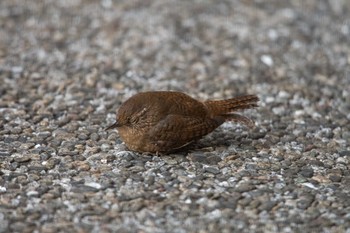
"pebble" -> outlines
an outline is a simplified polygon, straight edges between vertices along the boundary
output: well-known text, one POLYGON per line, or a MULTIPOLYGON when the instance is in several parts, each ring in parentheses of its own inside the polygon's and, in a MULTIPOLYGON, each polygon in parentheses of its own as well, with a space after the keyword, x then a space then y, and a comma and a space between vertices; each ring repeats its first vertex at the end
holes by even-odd
POLYGON ((236 192, 245 193, 243 192, 248 192, 255 189, 255 186, 250 184, 244 184, 246 183, 242 184, 241 184, 237 187, 235 189, 236 192))
POLYGON ((94 134, 93 132, 90 136, 91 140, 96 141, 100 140, 99 139, 99 135, 98 134, 94 132, 94 134))
POLYGON ((207 163, 207 156, 206 156, 203 154, 199 152, 193 152, 195 153, 191 153, 188 157, 188 159, 192 161, 192 162, 207 163))
POLYGON ((78 136, 79 139, 82 140, 87 140, 89 138, 88 135, 84 134, 85 133, 80 133, 78 136))
POLYGON ((36 135, 41 138, 46 138, 50 136, 51 136, 51 132, 49 131, 42 131, 44 132, 40 132, 36 135))
POLYGON ((270 211, 278 204, 274 201, 267 201, 265 202, 264 202, 260 205, 259 205, 258 209, 261 211, 270 211))
POLYGON ((101 150, 104 152, 108 152, 110 149, 111 148, 109 144, 104 143, 104 144, 101 145, 101 150))
POLYGON ((23 163, 28 162, 31 160, 30 156, 17 156, 19 157, 14 157, 14 161, 19 163, 23 163))
POLYGON ((78 185, 74 185, 71 189, 72 192, 77 193, 95 192, 99 191, 98 190, 98 189, 94 187, 81 184, 76 184, 78 185))
POLYGON ((332 182, 341 182, 342 178, 342 176, 336 175, 330 175, 329 178, 332 182))
POLYGON ((219 157, 221 156, 214 155, 211 155, 207 157, 207 160, 209 165, 216 165, 223 160, 219 157))
POLYGON ((205 166, 204 169, 205 172, 208 172, 213 174, 217 174, 221 173, 219 169, 216 167, 209 166, 205 166))
POLYGON ((10 152, 5 150, 1 150, 0 148, 0 156, 3 157, 8 157, 10 154, 10 152))
POLYGON ((314 173, 313 169, 311 168, 302 168, 300 172, 301 175, 307 178, 309 178, 313 177, 314 173))
POLYGON ((340 152, 339 151, 339 155, 343 157, 350 157, 350 151, 349 150, 345 150, 340 152))
POLYGON ((304 198, 298 201, 297 202, 297 207, 301 209, 305 209, 304 210, 310 207, 314 200, 313 198, 304 198))

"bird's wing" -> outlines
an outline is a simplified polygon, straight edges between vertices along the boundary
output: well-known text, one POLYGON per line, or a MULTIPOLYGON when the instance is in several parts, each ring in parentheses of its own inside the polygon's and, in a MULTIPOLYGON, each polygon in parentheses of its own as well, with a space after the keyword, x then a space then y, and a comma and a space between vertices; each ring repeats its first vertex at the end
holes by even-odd
POLYGON ((223 122, 214 120, 216 119, 195 117, 178 115, 169 115, 152 128, 149 132, 149 138, 151 142, 160 147, 164 148, 164 151, 174 150, 185 146, 195 140, 199 139, 205 135, 211 132, 216 128, 223 122))

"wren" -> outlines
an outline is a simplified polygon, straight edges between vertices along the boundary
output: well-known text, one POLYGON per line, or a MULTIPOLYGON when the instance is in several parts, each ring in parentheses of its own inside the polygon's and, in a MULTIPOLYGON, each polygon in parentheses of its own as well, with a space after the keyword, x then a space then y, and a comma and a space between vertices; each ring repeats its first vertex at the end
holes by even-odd
POLYGON ((257 103, 260 99, 255 95, 249 95, 223 100, 210 100, 202 102, 195 99, 184 93, 172 91, 154 91, 139 93, 131 97, 122 104, 117 112, 116 121, 113 125, 109 126, 106 130, 116 128, 122 140, 130 150, 141 152, 162 153, 168 153, 184 147, 208 134, 226 121, 233 121, 241 123, 249 127, 254 126, 254 122, 250 119, 234 112, 241 110, 257 107, 257 103))

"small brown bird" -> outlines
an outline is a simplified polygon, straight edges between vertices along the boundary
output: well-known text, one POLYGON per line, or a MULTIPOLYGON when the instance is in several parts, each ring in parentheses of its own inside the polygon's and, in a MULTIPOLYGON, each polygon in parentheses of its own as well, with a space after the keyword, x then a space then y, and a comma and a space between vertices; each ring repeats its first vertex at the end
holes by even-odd
POLYGON ((134 95, 122 104, 117 113, 116 122, 105 130, 117 128, 120 136, 130 150, 141 152, 159 152, 168 153, 181 148, 201 138, 211 132, 226 121, 234 121, 245 124, 247 126, 252 127, 255 123, 247 117, 234 113, 235 111, 257 107, 258 97, 254 95, 248 95, 225 100, 211 100, 203 102, 198 101, 186 94, 180 92, 166 91, 156 91, 152 92, 145 92, 134 95))

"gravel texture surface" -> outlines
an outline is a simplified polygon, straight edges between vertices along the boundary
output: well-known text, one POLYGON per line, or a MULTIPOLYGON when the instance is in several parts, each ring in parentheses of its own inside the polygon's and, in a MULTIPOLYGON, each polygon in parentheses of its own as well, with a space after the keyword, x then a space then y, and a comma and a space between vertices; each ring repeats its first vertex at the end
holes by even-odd
POLYGON ((25 1, 19 0, 0 0, 0 232, 280 232, 350 232, 350 1, 344 0, 266 0, 225 1, 207 0, 192 1, 158 0, 119 1, 105 0, 44 0, 25 1), (225 98, 243 94, 256 94, 261 98, 260 107, 245 113, 256 121, 256 128, 248 129, 240 125, 227 123, 197 143, 188 151, 162 156, 135 153, 127 150, 120 140, 117 131, 104 131, 105 127, 114 122, 116 108, 126 99, 137 92, 149 90, 180 90, 202 100, 225 98))

